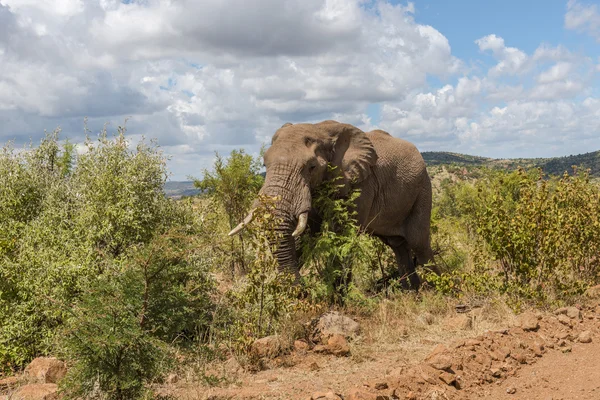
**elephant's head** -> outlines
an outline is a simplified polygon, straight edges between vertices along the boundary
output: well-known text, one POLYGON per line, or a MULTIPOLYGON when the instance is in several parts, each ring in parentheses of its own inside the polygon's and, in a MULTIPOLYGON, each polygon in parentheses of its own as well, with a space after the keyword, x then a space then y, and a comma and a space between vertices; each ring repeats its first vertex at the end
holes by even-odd
MULTIPOLYGON (((371 166, 375 164, 377 156, 370 140, 364 132, 354 126, 333 121, 326 121, 316 124, 285 124, 274 134, 271 147, 265 152, 266 180, 260 192, 264 195, 279 197, 275 212, 282 222, 278 229, 282 236, 276 255, 280 267, 298 275, 298 269, 295 248, 295 237, 300 235, 306 227, 314 189, 325 179, 333 179, 327 167, 328 163, 336 167, 333 172, 341 175, 345 185, 341 192, 347 192, 351 186, 364 180, 371 174, 371 166)), ((252 210, 246 219, 229 234, 237 234, 253 217, 252 210)))

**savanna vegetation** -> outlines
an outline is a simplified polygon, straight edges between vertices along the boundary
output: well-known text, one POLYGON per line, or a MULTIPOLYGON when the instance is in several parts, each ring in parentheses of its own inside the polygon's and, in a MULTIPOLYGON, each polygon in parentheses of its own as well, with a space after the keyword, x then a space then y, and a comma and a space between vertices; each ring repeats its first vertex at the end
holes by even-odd
POLYGON ((59 141, 58 132, 48 133, 41 143, 22 150, 6 144, 0 154, 0 368, 5 374, 17 371, 38 355, 54 355, 69 361, 69 373, 60 385, 66 397, 120 399, 153 398, 153 390, 171 370, 194 369, 196 378, 207 385, 219 385, 222 378, 208 373, 204 366, 221 358, 234 357, 246 368, 258 367, 248 350, 255 339, 276 333, 291 341, 303 335, 303 324, 313 315, 335 306, 364 316, 375 312, 384 300, 402 307, 409 296, 413 304, 427 301, 433 308, 451 298, 494 297, 517 309, 531 305, 543 307, 572 302, 591 285, 600 283, 600 191, 585 170, 573 170, 550 177, 537 168, 509 171, 461 166, 433 171, 436 190, 432 223, 436 261, 444 272, 441 276, 427 274, 428 286, 420 295, 402 292, 394 277, 395 257, 378 240, 360 233, 352 207, 353 196, 336 199, 336 182, 326 183, 315 196, 313 204, 321 209, 325 220, 319 234, 302 236, 303 285, 292 286, 293 278, 278 271, 268 240, 274 233, 273 199, 262 198, 254 221, 237 237, 226 235, 243 217, 261 187, 260 161, 240 150, 216 159, 214 167, 194 180, 202 195, 175 200, 164 195, 167 174, 165 157, 154 143, 129 144, 121 127, 114 136, 105 132, 86 141, 83 151, 76 152, 72 143, 59 141))

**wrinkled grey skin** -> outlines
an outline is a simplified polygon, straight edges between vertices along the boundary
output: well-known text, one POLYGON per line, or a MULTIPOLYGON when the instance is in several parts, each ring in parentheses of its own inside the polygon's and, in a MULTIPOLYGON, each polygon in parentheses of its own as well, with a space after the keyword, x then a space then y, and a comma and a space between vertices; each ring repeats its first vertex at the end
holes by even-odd
MULTIPOLYGON (((266 179, 260 193, 270 196, 280 196, 276 211, 283 222, 278 228, 283 236, 276 254, 280 268, 287 270, 299 277, 295 240, 292 236, 301 213, 310 212, 311 219, 315 212, 311 208, 312 192, 325 179, 329 179, 327 167, 328 162, 336 166, 345 184, 342 195, 355 188, 361 188, 361 194, 357 201, 358 221, 365 231, 382 239, 394 251, 401 275, 409 274, 409 282, 402 280, 403 286, 418 289, 420 283, 410 251, 412 250, 419 264, 433 262, 433 255, 430 245, 430 219, 432 200, 431 183, 423 158, 414 145, 404 140, 395 138, 380 129, 366 133, 354 126, 333 121, 324 121, 316 124, 285 124, 273 136, 271 147, 265 152, 266 179)), ((433 270, 440 273, 434 265, 433 270)))

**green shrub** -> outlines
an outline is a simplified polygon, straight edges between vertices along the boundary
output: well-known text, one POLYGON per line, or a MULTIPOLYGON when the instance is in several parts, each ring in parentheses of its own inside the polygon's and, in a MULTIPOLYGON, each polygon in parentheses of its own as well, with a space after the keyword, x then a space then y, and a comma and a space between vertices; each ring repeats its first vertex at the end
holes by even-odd
POLYGON ((381 256, 382 249, 379 240, 368 235, 363 235, 356 219, 356 208, 355 201, 360 195, 360 191, 356 190, 346 197, 339 197, 338 192, 340 185, 333 180, 322 184, 317 190, 313 198, 313 205, 317 209, 322 220, 319 232, 303 236, 301 262, 309 271, 304 279, 310 295, 314 302, 325 301, 342 305, 350 292, 354 300, 362 303, 364 299, 356 285, 359 284, 363 290, 373 285, 374 277, 373 269, 381 264, 375 255, 381 256), (362 278, 360 284, 358 278, 362 278))
MULTIPOLYGON (((32 357, 56 352, 66 325, 69 331, 96 344, 95 353, 77 347, 74 337, 65 348, 66 353, 75 358, 78 378, 70 381, 89 388, 90 382, 77 380, 103 373, 115 385, 102 383, 100 390, 123 390, 131 385, 110 374, 118 370, 93 370, 114 355, 112 351, 122 345, 122 357, 132 363, 143 361, 144 354, 156 353, 165 343, 176 344, 186 339, 202 338, 207 335, 211 312, 209 264, 201 253, 206 244, 196 240, 196 234, 204 229, 189 200, 176 202, 165 197, 162 189, 167 176, 164 157, 156 146, 141 143, 134 149, 130 149, 124 135, 122 128, 113 139, 103 130, 97 141, 87 140, 85 153, 75 157, 71 144, 59 145, 57 132, 47 135, 40 145, 18 152, 6 145, 0 156, 0 327, 0 369, 21 369, 32 357), (109 312, 121 318, 111 331, 106 318, 109 312), (114 345, 108 332, 118 336, 114 345), (141 346, 127 345, 127 341, 139 342, 141 346)), ((154 371, 149 365, 147 375, 139 375, 138 390, 154 371)))
POLYGON ((64 384, 66 392, 72 397, 89 397, 100 392, 108 399, 131 399, 141 397, 147 390, 149 384, 174 363, 171 345, 197 337, 206 337, 210 328, 212 307, 211 302, 212 282, 207 279, 208 274, 199 266, 194 244, 187 235, 177 231, 155 237, 147 246, 132 249, 132 253, 118 262, 106 266, 106 272, 90 281, 80 299, 68 312, 61 338, 63 351, 67 358, 75 361, 64 384))
MULTIPOLYGON (((204 192, 203 196, 209 198, 213 203, 213 208, 219 210, 218 215, 226 217, 228 233, 243 220, 262 186, 264 179, 259 173, 262 163, 260 159, 247 154, 242 150, 233 150, 225 161, 218 153, 212 171, 204 170, 202 179, 194 179, 194 185, 204 192)), ((237 270, 245 274, 249 256, 246 249, 247 232, 243 232, 228 239, 228 244, 224 243, 217 247, 221 249, 222 264, 229 264, 231 277, 235 276, 237 270)))
POLYGON ((600 266, 596 255, 600 249, 600 189, 590 182, 588 172, 545 178, 538 169, 527 171, 519 169, 512 172, 487 170, 477 182, 461 181, 446 185, 436 202, 432 218, 435 243, 441 251, 439 257, 446 265, 447 274, 441 277, 429 276, 430 280, 440 292, 458 294, 464 292, 488 293, 498 291, 509 294, 517 304, 523 300, 544 302, 563 301, 583 292, 588 285, 600 279, 600 266))
POLYGON ((254 211, 255 217, 252 223, 246 228, 250 237, 249 245, 254 255, 247 274, 241 281, 239 286, 229 291, 226 295, 226 302, 221 315, 221 325, 219 335, 233 350, 239 353, 245 353, 254 340, 269 335, 280 332, 282 327, 299 305, 298 296, 299 288, 294 282, 295 277, 287 272, 279 271, 276 259, 273 254, 276 249, 271 243, 276 243, 277 228, 278 222, 273 211, 275 204, 275 200, 266 196, 261 195, 258 208, 254 211))

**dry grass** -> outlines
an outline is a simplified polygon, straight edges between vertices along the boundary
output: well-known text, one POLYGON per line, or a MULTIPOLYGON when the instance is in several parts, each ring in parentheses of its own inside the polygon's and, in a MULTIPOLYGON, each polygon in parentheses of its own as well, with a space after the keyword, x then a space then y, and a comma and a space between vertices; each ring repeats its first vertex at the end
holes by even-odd
MULTIPOLYGON (((234 357, 200 366, 200 361, 194 368, 182 373, 180 383, 164 386, 160 392, 176 394, 176 398, 189 399, 200 399, 212 394, 219 399, 234 395, 238 398, 267 399, 288 398, 305 398, 307 394, 326 388, 342 390, 358 383, 384 376, 396 368, 420 362, 438 343, 450 343, 457 339, 477 336, 488 330, 501 329, 514 325, 514 314, 501 298, 480 300, 476 298, 459 300, 424 291, 419 297, 412 293, 401 293, 390 299, 381 300, 367 316, 362 309, 357 319, 361 324, 362 335, 350 343, 351 356, 339 358, 308 353, 302 355, 293 353, 271 364, 270 369, 257 372, 246 371, 234 357), (472 322, 468 329, 461 327, 451 327, 454 318, 468 315, 472 322), (455 306, 461 302, 473 308, 467 314, 457 314, 455 306)), ((314 312, 300 315, 288 324, 282 333, 290 342, 304 335, 304 324, 314 316, 314 312)), ((346 309, 341 311, 348 315, 357 315, 359 310, 346 309)))

